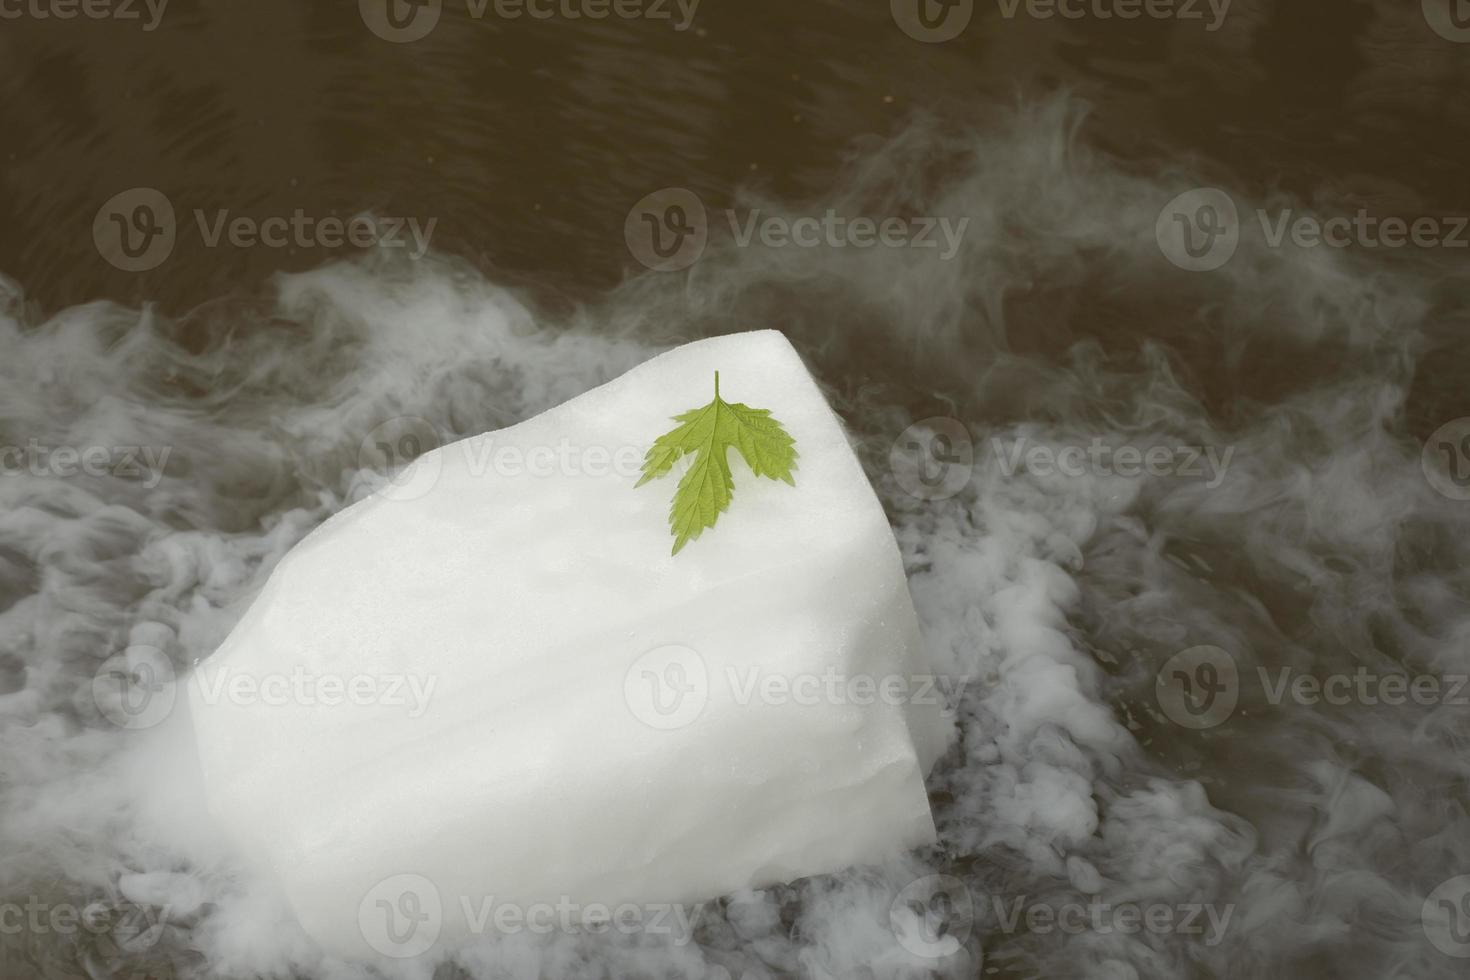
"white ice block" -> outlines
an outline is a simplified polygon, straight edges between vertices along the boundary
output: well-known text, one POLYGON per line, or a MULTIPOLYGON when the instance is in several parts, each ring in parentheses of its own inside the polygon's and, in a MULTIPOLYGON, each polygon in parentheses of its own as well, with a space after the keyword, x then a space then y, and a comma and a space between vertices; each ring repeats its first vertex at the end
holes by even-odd
POLYGON ((212 814, 241 845, 273 868, 303 927, 328 950, 348 956, 417 955, 498 926, 476 919, 489 907, 561 904, 590 922, 618 904, 696 903, 734 891, 842 869, 935 838, 923 778, 950 736, 941 699, 927 685, 915 615, 888 522, 835 417, 798 355, 779 332, 763 331, 689 343, 522 424, 448 445, 423 457, 388 488, 336 515, 289 552, 226 642, 189 679, 189 697, 212 814), (796 487, 753 475, 734 451, 735 499, 716 525, 673 557, 666 518, 682 464, 670 475, 634 489, 642 454, 676 414, 709 402, 716 369, 725 400, 769 409, 797 441, 796 487))

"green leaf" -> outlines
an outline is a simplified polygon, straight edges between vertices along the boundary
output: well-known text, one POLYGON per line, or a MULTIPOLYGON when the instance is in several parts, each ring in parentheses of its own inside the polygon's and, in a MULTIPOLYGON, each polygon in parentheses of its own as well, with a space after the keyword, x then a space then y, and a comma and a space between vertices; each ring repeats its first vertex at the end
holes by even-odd
POLYGON ((768 411, 722 400, 719 394, 719 372, 715 372, 715 396, 709 404, 673 417, 680 424, 657 439, 646 454, 638 487, 669 472, 681 457, 693 454, 693 461, 678 484, 669 514, 669 526, 675 540, 671 554, 677 554, 689 540, 696 538, 706 529, 713 527, 719 515, 727 509, 733 497, 734 487, 727 450, 736 449, 755 475, 780 480, 794 487, 793 470, 797 456, 794 440, 768 411))

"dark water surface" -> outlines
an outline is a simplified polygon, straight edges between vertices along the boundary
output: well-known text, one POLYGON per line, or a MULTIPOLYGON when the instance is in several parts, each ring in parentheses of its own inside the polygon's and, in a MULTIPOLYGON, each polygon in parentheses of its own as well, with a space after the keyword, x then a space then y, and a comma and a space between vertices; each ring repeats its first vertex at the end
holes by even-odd
POLYGON ((962 126, 996 107, 1066 89, 1091 103, 1090 139, 1148 172, 1191 154, 1244 190, 1353 201, 1394 213, 1464 213, 1470 206, 1463 168, 1470 141, 1470 47, 1437 36, 1415 2, 1233 2, 1219 21, 1204 1, 1178 9, 1199 19, 1039 19, 980 1, 963 32, 943 43, 920 43, 901 31, 886 4, 703 0, 687 25, 678 7, 652 8, 669 19, 506 19, 448 0, 433 31, 411 43, 388 43, 370 32, 353 3, 174 2, 150 31, 146 7, 138 20, 0 21, 0 131, 5 132, 0 266, 48 310, 101 297, 160 303, 174 312, 255 284, 276 271, 314 268, 331 250, 205 247, 191 210, 248 215, 380 213, 437 220, 435 248, 578 294, 599 291, 631 269, 621 230, 629 207, 658 187, 690 187, 718 209, 741 187, 762 188, 789 200, 810 198, 829 188, 843 158, 925 112, 962 126), (135 186, 157 187, 174 203, 183 226, 174 256, 154 272, 121 273, 98 261, 90 232, 96 211, 114 194, 135 186))

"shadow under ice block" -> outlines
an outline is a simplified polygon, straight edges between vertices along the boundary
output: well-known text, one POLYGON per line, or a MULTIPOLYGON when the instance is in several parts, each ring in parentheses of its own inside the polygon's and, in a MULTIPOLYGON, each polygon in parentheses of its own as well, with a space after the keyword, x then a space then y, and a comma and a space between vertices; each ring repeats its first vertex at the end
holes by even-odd
POLYGON ((445 446, 423 456, 382 491, 334 516, 286 555, 226 642, 198 668, 188 687, 211 812, 242 847, 272 867, 304 929, 332 953, 415 955, 496 927, 478 919, 486 905, 560 904, 578 909, 693 902, 863 863, 935 839, 923 778, 948 741, 951 725, 926 677, 915 613, 887 519, 836 418, 795 351, 779 332, 761 331, 689 343, 526 422, 445 446), (755 476, 733 450, 734 500, 717 524, 672 556, 667 514, 682 468, 635 489, 643 453, 674 415, 709 403, 718 369, 723 399, 769 409, 797 442, 795 486, 755 476), (412 942, 374 917, 398 912, 427 924, 412 942))

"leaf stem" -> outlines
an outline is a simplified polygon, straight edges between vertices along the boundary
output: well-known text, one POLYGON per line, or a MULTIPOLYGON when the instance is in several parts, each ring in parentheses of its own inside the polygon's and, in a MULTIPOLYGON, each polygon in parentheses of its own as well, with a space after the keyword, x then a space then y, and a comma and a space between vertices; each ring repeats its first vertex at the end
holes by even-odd
POLYGON ((714 390, 715 398, 719 399, 719 373, 717 369, 714 373, 714 390))

